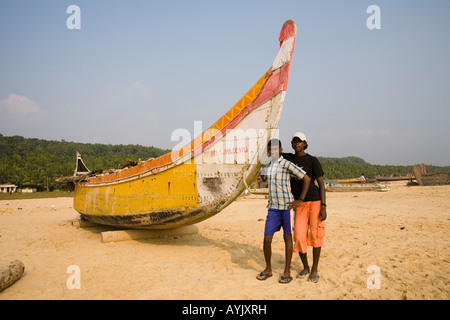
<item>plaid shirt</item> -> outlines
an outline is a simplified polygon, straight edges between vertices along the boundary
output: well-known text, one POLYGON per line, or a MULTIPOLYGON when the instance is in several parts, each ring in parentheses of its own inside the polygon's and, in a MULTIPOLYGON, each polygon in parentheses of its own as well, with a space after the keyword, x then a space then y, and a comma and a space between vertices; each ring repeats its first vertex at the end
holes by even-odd
POLYGON ((303 178, 306 172, 291 162, 280 157, 275 162, 271 162, 267 168, 267 172, 269 195, 269 199, 267 207, 270 209, 287 210, 288 204, 286 203, 294 200, 293 196, 291 192, 290 180, 291 174, 301 179, 303 178))

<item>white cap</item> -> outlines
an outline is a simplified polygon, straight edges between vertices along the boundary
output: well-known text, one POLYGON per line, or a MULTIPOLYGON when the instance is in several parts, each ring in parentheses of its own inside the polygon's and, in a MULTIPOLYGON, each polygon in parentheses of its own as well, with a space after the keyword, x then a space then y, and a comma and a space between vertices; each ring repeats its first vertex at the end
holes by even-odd
POLYGON ((298 137, 300 140, 305 141, 307 142, 307 138, 306 138, 305 134, 304 134, 300 132, 297 132, 293 135, 292 139, 295 139, 293 138, 298 137))

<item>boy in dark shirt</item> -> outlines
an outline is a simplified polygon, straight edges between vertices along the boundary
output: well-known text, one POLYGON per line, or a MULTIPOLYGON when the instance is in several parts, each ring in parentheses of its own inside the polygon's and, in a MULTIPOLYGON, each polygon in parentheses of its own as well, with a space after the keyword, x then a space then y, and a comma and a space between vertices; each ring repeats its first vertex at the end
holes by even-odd
POLYGON ((291 143, 295 153, 283 153, 282 156, 304 170, 311 178, 311 182, 307 193, 304 199, 300 198, 303 182, 302 180, 291 178, 291 190, 295 200, 291 204, 293 209, 297 204, 294 223, 294 252, 298 252, 303 265, 303 270, 299 273, 299 277, 303 277, 310 273, 308 280, 316 283, 320 280, 317 272, 321 249, 324 243, 325 229, 325 221, 327 217, 326 208, 325 186, 323 180, 323 171, 318 159, 308 154, 304 151, 308 146, 306 137, 302 132, 298 132, 293 135, 291 143), (313 262, 312 269, 309 268, 307 256, 307 246, 313 246, 313 262), (317 181, 318 187, 317 187, 313 180, 317 181))

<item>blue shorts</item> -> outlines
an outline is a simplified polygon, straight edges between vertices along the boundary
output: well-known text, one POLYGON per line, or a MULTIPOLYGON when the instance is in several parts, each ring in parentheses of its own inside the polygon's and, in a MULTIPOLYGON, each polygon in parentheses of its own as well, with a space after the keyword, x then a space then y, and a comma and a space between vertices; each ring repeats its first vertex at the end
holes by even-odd
POLYGON ((290 210, 269 209, 267 214, 264 235, 266 236, 270 236, 281 229, 282 226, 284 234, 291 234, 291 219, 290 210))

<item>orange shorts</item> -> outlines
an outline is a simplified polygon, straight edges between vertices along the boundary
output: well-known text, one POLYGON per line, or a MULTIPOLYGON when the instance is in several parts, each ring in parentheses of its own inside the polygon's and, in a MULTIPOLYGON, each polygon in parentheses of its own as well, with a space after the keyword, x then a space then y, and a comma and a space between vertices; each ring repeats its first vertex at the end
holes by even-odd
POLYGON ((325 221, 319 221, 319 216, 321 208, 321 201, 310 201, 306 202, 303 202, 300 206, 296 208, 293 231, 294 241, 294 252, 307 253, 307 246, 322 247, 324 243, 325 229, 325 221))

